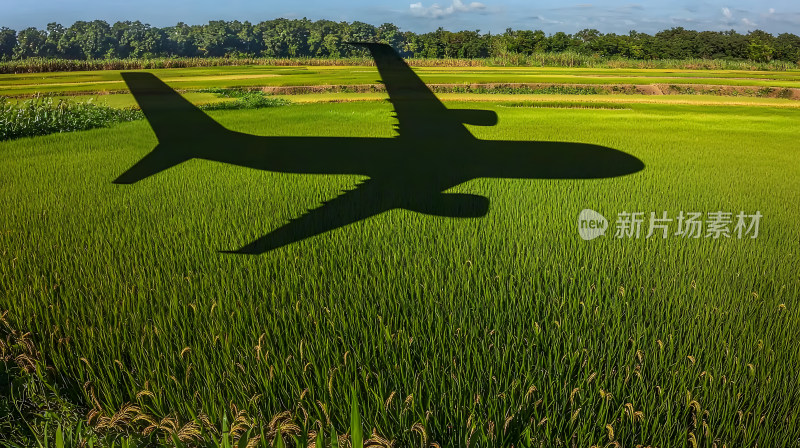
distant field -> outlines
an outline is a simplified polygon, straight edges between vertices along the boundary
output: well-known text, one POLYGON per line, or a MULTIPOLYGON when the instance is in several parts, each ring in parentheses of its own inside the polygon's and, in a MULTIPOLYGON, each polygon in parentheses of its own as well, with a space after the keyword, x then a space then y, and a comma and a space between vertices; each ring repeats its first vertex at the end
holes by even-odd
MULTIPOLYGON (((590 96, 531 94, 497 94, 441 93, 436 96, 445 101, 461 101, 485 103, 496 103, 528 101, 545 103, 558 102, 573 103, 586 105, 611 103, 619 105, 640 104, 718 106, 757 106, 794 109, 800 107, 800 101, 776 98, 741 97, 698 95, 665 95, 659 96, 625 95, 602 95, 590 96)), ((386 93, 374 92, 376 93, 313 93, 298 95, 275 95, 299 104, 314 103, 367 102, 385 102, 386 93)), ((53 98, 79 102, 91 101, 95 103, 118 108, 136 107, 137 103, 131 94, 122 94, 75 96, 57 96, 53 98)), ((222 98, 212 93, 188 92, 183 95, 195 104, 199 105, 230 101, 232 98, 222 98)), ((25 99, 11 99, 10 101, 21 102, 25 99)))
MULTIPOLYGON (((600 85, 611 84, 656 84, 734 86, 800 88, 800 70, 779 72, 702 70, 628 69, 471 67, 464 68, 444 67, 424 67, 415 70, 426 83, 445 84, 504 83, 540 83, 600 85)), ((240 66, 234 67, 167 69, 148 70, 176 89, 199 89, 212 87, 297 86, 373 84, 380 82, 377 70, 369 66, 319 67, 294 67, 240 66)), ((120 71, 87 71, 5 75, 0 75, 0 95, 20 95, 36 93, 100 92, 125 90, 126 86, 119 75, 120 71)))
MULTIPOLYGON (((643 446, 752 447, 793 446, 800 437, 800 231, 795 210, 800 190, 800 102, 783 99, 692 95, 511 95, 440 94, 449 108, 489 108, 500 116, 497 127, 468 127, 478 139, 567 141, 605 145, 642 159, 646 169, 630 176, 593 180, 545 180, 475 179, 452 190, 490 197, 490 214, 480 219, 451 219, 397 210, 258 256, 235 256, 218 252, 239 247, 357 184, 363 177, 277 174, 194 159, 132 186, 110 183, 158 143, 146 121, 119 124, 109 128, 0 142, 0 308, 18 328, 31 332, 45 357, 85 407, 109 416, 131 402, 153 419, 173 416, 186 423, 202 412, 218 427, 240 409, 262 423, 287 410, 296 423, 348 432, 350 387, 357 384, 363 426, 408 448, 433 441, 443 446, 643 446), (614 238, 613 223, 620 212, 762 212, 759 238, 614 238), (578 235, 577 216, 586 207, 604 214, 612 227, 604 238, 584 242, 578 235)), ((393 138, 391 107, 382 93, 320 93, 291 96, 295 104, 260 110, 208 112, 222 124, 236 131, 275 136, 339 136, 393 138)), ((799 87, 800 73, 671 72, 638 70, 485 69, 459 71, 419 69, 426 82, 623 82, 694 82, 751 85, 799 87)), ((371 68, 233 68, 153 71, 174 87, 192 89, 262 85, 374 83, 378 74, 371 68)), ((117 72, 0 76, 0 94, 124 89, 117 72)), ((129 94, 97 96, 117 108, 132 105, 129 94)), ((211 93, 187 93, 193 102, 221 101, 211 93)))

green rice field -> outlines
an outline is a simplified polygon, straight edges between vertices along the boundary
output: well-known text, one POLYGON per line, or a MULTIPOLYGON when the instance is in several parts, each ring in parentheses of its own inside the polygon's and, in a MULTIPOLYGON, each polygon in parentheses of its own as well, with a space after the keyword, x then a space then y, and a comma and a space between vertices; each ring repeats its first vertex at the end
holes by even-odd
MULTIPOLYGON (((354 400, 368 445, 404 447, 800 447, 800 145, 800 101, 785 99, 698 95, 490 95, 449 93, 440 95, 448 109, 492 109, 500 119, 495 127, 468 126, 477 139, 576 142, 606 146, 639 158, 646 168, 630 175, 601 179, 473 179, 449 191, 487 196, 490 212, 483 218, 445 218, 396 209, 257 256, 227 254, 363 182, 362 176, 273 173, 194 159, 130 186, 111 182, 155 147, 158 141, 145 119, 107 127, 0 142, 0 313, 8 309, 2 354, 11 353, 12 336, 33 342, 61 397, 77 410, 76 421, 101 434, 120 434, 148 445, 225 446, 219 437, 227 431, 239 447, 280 439, 294 447, 304 434, 343 435, 340 446, 359 444, 352 430, 354 400), (731 236, 687 238, 676 234, 679 213, 732 212, 731 236), (589 208, 609 219, 606 235, 587 242, 579 236, 578 215, 589 208), (643 212, 644 222, 639 238, 615 235, 622 212, 643 212), (737 213, 762 214, 757 237, 736 237, 737 213), (669 235, 645 238, 650 212, 672 218, 669 235)), ((290 96, 293 104, 256 110, 214 110, 207 113, 230 130, 265 136, 395 137, 393 109, 383 93, 322 93, 290 96)), ((800 88, 800 72, 749 72, 474 68, 419 68, 422 79, 430 83, 520 82, 649 84, 653 82, 800 88)), ((377 82, 373 67, 226 67, 152 71, 196 102, 224 100, 195 90, 213 87, 356 84, 377 82)), ((100 93, 126 89, 118 72, 92 72, 0 75, 0 95, 86 92, 114 107, 133 106, 132 96, 100 93)))
MULTIPOLYGON (((800 71, 761 71, 654 69, 537 68, 524 67, 421 67, 414 69, 424 82, 434 84, 520 83, 586 84, 592 85, 615 84, 700 84, 704 85, 791 88, 800 88, 800 71)), ((205 67, 178 69, 148 69, 176 89, 199 89, 212 87, 297 86, 352 85, 380 83, 377 68, 368 66, 333 66, 293 67, 271 66, 236 66, 232 67, 205 67)), ((66 72, 0 75, 0 95, 19 95, 37 93, 113 92, 127 89, 117 70, 66 72)))

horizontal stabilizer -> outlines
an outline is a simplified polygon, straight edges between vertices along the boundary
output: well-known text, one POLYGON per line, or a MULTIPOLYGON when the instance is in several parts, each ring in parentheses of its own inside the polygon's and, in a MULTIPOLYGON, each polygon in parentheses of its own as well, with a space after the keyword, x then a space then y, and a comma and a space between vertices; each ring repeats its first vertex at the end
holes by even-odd
POLYGON ((498 122, 498 117, 495 111, 474 109, 449 109, 451 113, 455 114, 458 120, 463 123, 472 125, 483 126, 495 126, 498 122))
POLYGON ((160 172, 185 161, 191 158, 175 152, 171 152, 162 148, 159 144, 156 148, 144 157, 133 166, 112 182, 116 184, 131 184, 160 172))
POLYGON ((141 72, 123 72, 121 75, 140 107, 159 141, 159 145, 127 171, 112 182, 118 184, 132 184, 201 154, 201 149, 213 141, 220 142, 229 134, 227 130, 151 73, 141 72))

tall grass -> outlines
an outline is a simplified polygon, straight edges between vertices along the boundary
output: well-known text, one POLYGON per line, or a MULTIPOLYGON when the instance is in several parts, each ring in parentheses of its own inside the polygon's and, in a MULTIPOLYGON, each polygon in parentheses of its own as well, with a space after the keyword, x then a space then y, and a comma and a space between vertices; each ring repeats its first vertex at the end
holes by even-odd
MULTIPOLYGON (((338 58, 317 58, 307 57, 285 58, 210 58, 164 58, 142 59, 109 59, 87 60, 53 59, 37 58, 0 62, 0 74, 11 74, 72 71, 118 70, 159 69, 201 67, 242 66, 250 65, 275 66, 374 66, 374 59, 366 57, 338 58)), ((486 61, 479 59, 412 59, 406 60, 412 65, 421 67, 480 66, 486 65, 486 61)))
POLYGON ((12 102, 4 98, 0 98, 0 141, 17 138, 44 135, 52 133, 76 131, 108 126, 114 123, 136 120, 142 118, 141 112, 133 109, 117 109, 89 102, 74 102, 46 97, 40 97, 19 102, 12 102))
POLYGON ((354 386, 350 398, 350 424, 345 434, 339 436, 332 427, 309 426, 307 421, 299 421, 290 413, 282 413, 273 417, 268 421, 260 421, 231 406, 229 419, 227 413, 215 424, 208 416, 201 414, 183 422, 177 417, 154 418, 146 409, 134 404, 127 404, 116 413, 108 414, 96 400, 91 384, 84 385, 92 399, 85 421, 80 412, 87 413, 87 406, 74 403, 65 393, 68 387, 63 378, 53 372, 34 341, 35 337, 12 326, 7 311, 0 314, 0 377, 2 381, 0 407, 4 412, 0 416, 0 445, 7 447, 33 446, 40 448, 122 447, 126 448, 165 445, 180 448, 199 445, 220 448, 244 447, 259 448, 295 447, 334 448, 343 443, 352 447, 377 446, 389 448, 389 442, 374 432, 365 441, 358 403, 359 398, 354 386))
MULTIPOLYGON (((487 58, 466 59, 450 58, 441 59, 423 58, 408 58, 406 62, 415 67, 470 67, 493 66, 574 67, 597 68, 721 70, 769 70, 776 71, 797 70, 800 66, 796 63, 781 61, 762 62, 715 59, 664 59, 644 60, 581 54, 573 52, 561 53, 537 53, 529 55, 517 53, 505 53, 487 58)), ((201 58, 190 58, 114 59, 80 60, 33 58, 0 62, 0 74, 11 74, 72 71, 119 70, 260 65, 269 66, 371 66, 375 63, 370 57, 328 58, 300 57, 292 58, 223 58, 215 57, 201 58)))
POLYGON ((746 60, 742 61, 719 59, 654 59, 650 60, 632 59, 620 57, 608 57, 596 55, 587 55, 569 51, 560 53, 536 53, 529 55, 517 53, 506 53, 486 59, 487 65, 498 66, 566 67, 603 68, 651 69, 720 70, 759 70, 778 71, 795 70, 800 68, 800 64, 783 61, 773 61, 764 63, 746 60))
MULTIPOLYGON (((0 141, 28 137, 106 127, 116 123, 138 120, 145 117, 138 108, 114 108, 94 103, 91 99, 85 102, 70 101, 48 97, 39 97, 15 103, 0 97, 0 141)), ((235 101, 219 101, 200 105, 200 109, 209 110, 242 109, 256 109, 288 105, 292 101, 282 98, 271 97, 259 92, 247 92, 228 89, 216 89, 221 97, 235 97, 235 101)))

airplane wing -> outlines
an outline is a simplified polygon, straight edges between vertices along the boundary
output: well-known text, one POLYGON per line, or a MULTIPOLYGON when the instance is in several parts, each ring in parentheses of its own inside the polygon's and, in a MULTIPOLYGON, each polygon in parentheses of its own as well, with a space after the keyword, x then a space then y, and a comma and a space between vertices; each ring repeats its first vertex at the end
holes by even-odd
POLYGON ((350 44, 366 47, 370 51, 389 96, 389 100, 393 105, 399 123, 397 129, 400 138, 427 139, 461 139, 472 136, 455 113, 447 109, 429 88, 397 53, 392 47, 386 44, 354 42, 350 44))
POLYGON ((367 179, 356 188, 346 192, 326 202, 321 206, 308 212, 235 251, 223 251, 229 253, 257 255, 345 226, 381 213, 396 207, 387 201, 387 193, 391 193, 378 182, 372 179, 367 179))

